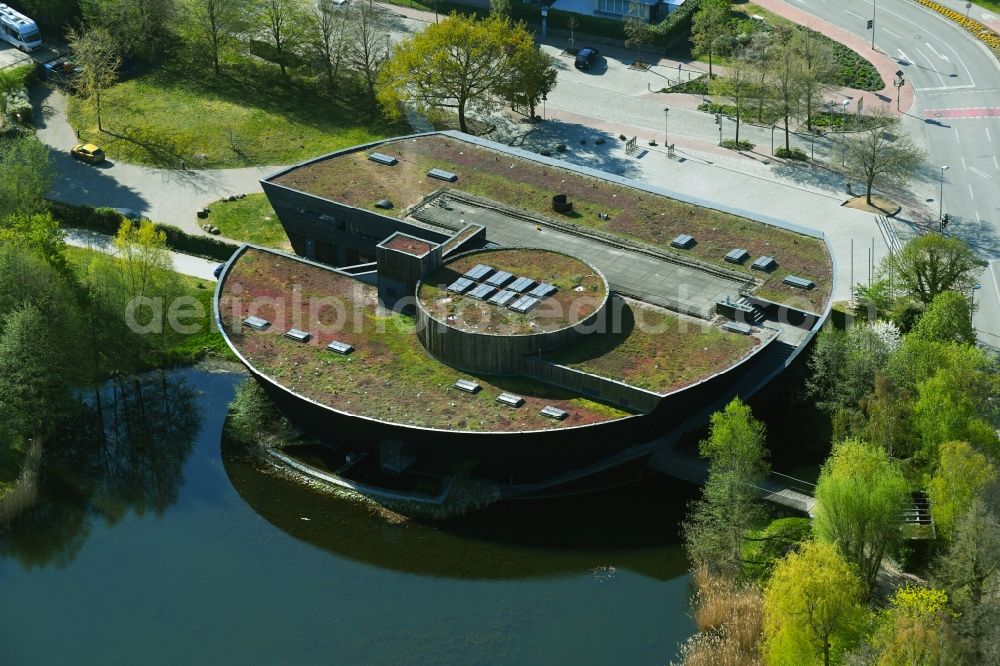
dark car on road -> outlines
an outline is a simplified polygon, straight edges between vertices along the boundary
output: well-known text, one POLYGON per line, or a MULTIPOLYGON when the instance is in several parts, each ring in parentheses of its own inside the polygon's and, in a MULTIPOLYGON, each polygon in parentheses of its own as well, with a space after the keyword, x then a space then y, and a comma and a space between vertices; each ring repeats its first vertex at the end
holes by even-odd
POLYGON ((575 63, 575 68, 582 70, 590 70, 597 61, 599 54, 599 50, 589 47, 584 47, 577 52, 575 63))

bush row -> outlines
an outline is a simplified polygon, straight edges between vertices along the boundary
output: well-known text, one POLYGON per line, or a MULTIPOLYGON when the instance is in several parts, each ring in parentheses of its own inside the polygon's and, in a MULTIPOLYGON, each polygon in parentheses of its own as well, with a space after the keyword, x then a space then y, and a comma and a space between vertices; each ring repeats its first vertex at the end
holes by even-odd
MULTIPOLYGON (((78 206, 55 202, 50 202, 50 210, 54 218, 64 227, 85 229, 108 235, 115 235, 124 220, 121 214, 110 208, 94 208, 87 206, 78 206)), ((212 237, 189 234, 174 226, 155 223, 155 228, 166 235, 166 244, 170 249, 183 253, 219 261, 227 261, 238 248, 238 246, 212 237)))
POLYGON ((774 152, 775 157, 801 161, 807 161, 808 157, 804 151, 798 148, 787 149, 783 147, 779 147, 774 152))
MULTIPOLYGON (((837 70, 831 83, 840 86, 844 86, 867 91, 877 91, 883 89, 886 84, 872 63, 848 47, 820 33, 816 33, 831 47, 833 58, 837 65, 837 70)), ((796 26, 796 29, 805 31, 816 32, 804 26, 796 26)))

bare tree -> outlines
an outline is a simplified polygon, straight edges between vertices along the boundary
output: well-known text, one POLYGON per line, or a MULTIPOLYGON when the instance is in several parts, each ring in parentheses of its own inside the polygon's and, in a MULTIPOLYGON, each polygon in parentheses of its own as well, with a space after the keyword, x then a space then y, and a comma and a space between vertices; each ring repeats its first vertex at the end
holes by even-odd
POLYGON ((304 37, 307 12, 303 0, 264 0, 261 10, 260 17, 265 33, 268 37, 270 46, 274 49, 275 57, 283 77, 287 78, 287 64, 304 37))
POLYGON ((211 62, 215 75, 220 73, 221 54, 240 29, 246 6, 239 0, 188 0, 183 7, 184 17, 188 24, 193 43, 201 49, 211 62))
POLYGON ((350 24, 349 20, 350 13, 337 5, 331 0, 319 0, 312 14, 312 29, 314 45, 327 77, 328 85, 331 91, 336 88, 339 71, 347 51, 350 24))
POLYGON ((749 44, 744 51, 745 56, 752 65, 752 81, 751 94, 756 104, 756 118, 758 122, 763 122, 763 114, 768 94, 767 77, 769 72, 772 53, 770 33, 762 31, 756 33, 752 36, 749 44))
POLYGON ((575 29, 577 25, 577 20, 575 15, 571 15, 568 20, 567 25, 570 32, 569 40, 570 50, 571 52, 575 53, 575 29))
POLYGON ((805 111, 807 127, 811 131, 812 110, 821 102, 823 93, 833 87, 829 85, 837 66, 831 49, 821 35, 811 30, 796 30, 792 39, 792 47, 801 63, 800 72, 801 95, 806 107, 805 111))
POLYGON ((72 30, 68 33, 68 40, 79 70, 76 80, 77 89, 86 97, 94 102, 98 127, 98 131, 103 131, 102 118, 102 93, 115 83, 121 62, 121 57, 118 51, 115 38, 105 28, 92 28, 83 32, 72 30))
POLYGON ((740 52, 730 59, 728 76, 710 80, 709 85, 710 93, 732 104, 735 108, 735 119, 736 123, 735 140, 739 144, 741 118, 753 88, 753 65, 747 58, 745 52, 740 52))
POLYGON ((899 120, 883 110, 875 110, 873 126, 860 132, 848 143, 848 164, 851 171, 864 180, 866 187, 866 203, 872 205, 871 196, 872 188, 877 182, 906 183, 925 160, 924 152, 906 136, 898 136, 894 133, 899 129, 899 120))
POLYGON ((169 26, 176 13, 176 0, 144 0, 140 2, 133 0, 82 0, 81 9, 86 27, 104 27, 114 38, 118 50, 125 55, 132 55, 149 60, 158 56, 170 40, 169 26))
POLYGON ((772 100, 784 123, 785 149, 790 151, 790 122, 798 107, 803 95, 802 82, 802 62, 792 42, 790 28, 780 31, 774 44, 769 77, 772 100))
POLYGON ((349 33, 349 46, 347 52, 347 59, 351 66, 363 75, 370 98, 374 101, 376 97, 376 84, 379 74, 389 57, 388 15, 385 9, 371 2, 361 2, 353 11, 350 22, 349 33))

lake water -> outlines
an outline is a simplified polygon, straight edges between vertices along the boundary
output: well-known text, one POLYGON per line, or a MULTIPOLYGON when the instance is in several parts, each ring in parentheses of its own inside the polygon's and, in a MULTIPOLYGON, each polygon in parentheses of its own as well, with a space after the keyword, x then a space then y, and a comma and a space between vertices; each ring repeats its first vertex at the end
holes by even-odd
POLYGON ((243 376, 190 369, 170 374, 168 384, 148 386, 141 397, 123 392, 115 407, 143 415, 124 422, 107 445, 66 457, 45 476, 42 503, 14 530, 0 536, 0 664, 336 663, 341 664, 664 664, 676 655, 677 645, 695 630, 687 614, 688 568, 677 539, 677 524, 693 489, 664 478, 597 495, 546 501, 508 503, 444 524, 390 521, 366 506, 317 492, 268 472, 239 455, 221 451, 220 438, 227 405, 243 376))

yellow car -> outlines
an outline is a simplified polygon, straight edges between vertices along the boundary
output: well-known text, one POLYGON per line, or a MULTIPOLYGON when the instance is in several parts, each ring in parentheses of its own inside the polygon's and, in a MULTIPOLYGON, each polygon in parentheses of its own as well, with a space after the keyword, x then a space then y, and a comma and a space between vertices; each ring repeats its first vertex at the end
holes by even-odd
POLYGON ((71 153, 72 157, 79 160, 92 164, 99 164, 105 160, 105 154, 101 148, 93 144, 88 143, 86 144, 79 144, 72 148, 71 153))

